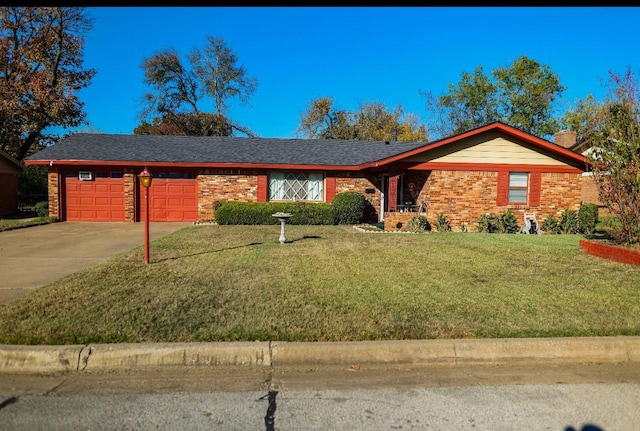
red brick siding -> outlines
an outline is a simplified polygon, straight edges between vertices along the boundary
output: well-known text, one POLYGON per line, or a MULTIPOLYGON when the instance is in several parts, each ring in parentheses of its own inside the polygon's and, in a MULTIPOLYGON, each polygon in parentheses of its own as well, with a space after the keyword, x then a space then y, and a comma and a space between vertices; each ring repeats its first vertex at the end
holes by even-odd
POLYGON ((201 171, 198 176, 198 217, 199 221, 209 221, 214 220, 213 202, 223 200, 230 200, 250 202, 254 202, 258 201, 258 173, 255 171, 240 171, 235 169, 233 170, 209 170, 201 171))
POLYGON ((599 195, 599 190, 598 185, 593 176, 594 175, 587 175, 582 177, 582 189, 581 198, 583 202, 588 203, 593 203, 598 206, 598 210, 599 216, 609 216, 612 214, 610 212, 602 202, 599 195))
POLYGON ((49 168, 48 175, 48 198, 49 216, 59 218, 60 220, 60 216, 59 187, 60 187, 59 180, 59 175, 58 168, 54 166, 49 168))
POLYGON ((18 208, 18 175, 14 173, 0 173, 0 214, 10 214, 16 212, 18 208))
POLYGON ((579 210, 582 192, 582 173, 575 174, 569 173, 542 173, 541 203, 537 212, 540 217, 545 218, 550 212, 556 216, 560 216, 565 209, 575 210, 579 210))
POLYGON ((539 205, 498 205, 497 201, 498 193, 498 172, 464 171, 433 171, 421 191, 419 199, 427 202, 428 210, 427 218, 433 226, 438 213, 444 214, 450 222, 453 230, 458 231, 463 222, 469 231, 474 231, 479 217, 484 214, 499 214, 510 208, 518 219, 521 225, 524 221, 524 212, 535 212, 539 221, 546 217, 549 213, 559 216, 564 209, 568 208, 574 210, 578 210, 581 200, 581 173, 542 173, 540 180, 541 189, 539 205))
POLYGON ((132 222, 136 221, 136 187, 137 177, 131 168, 125 168, 123 175, 124 186, 125 200, 125 222, 132 222))
POLYGON ((408 231, 407 226, 407 222, 412 218, 418 215, 417 213, 409 212, 386 212, 384 222, 384 231, 408 231))
POLYGON ((380 193, 381 187, 379 176, 361 177, 356 174, 344 173, 340 173, 336 178, 335 194, 350 191, 355 191, 364 195, 371 205, 368 207, 368 211, 365 215, 365 221, 370 222, 377 222, 379 219, 378 213, 380 208, 381 200, 380 202, 381 197, 380 193), (375 193, 366 193, 367 189, 372 189, 375 193))

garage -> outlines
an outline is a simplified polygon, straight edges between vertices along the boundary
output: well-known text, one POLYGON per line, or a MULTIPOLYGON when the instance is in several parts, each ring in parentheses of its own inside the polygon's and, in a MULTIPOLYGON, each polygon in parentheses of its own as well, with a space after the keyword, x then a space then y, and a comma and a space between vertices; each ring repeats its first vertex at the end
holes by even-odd
MULTIPOLYGON (((188 172, 152 172, 153 178, 150 190, 150 221, 155 222, 165 221, 168 222, 195 222, 198 218, 198 213, 197 202, 198 198, 197 189, 197 182, 195 178, 195 174, 188 172)), ((146 209, 145 191, 143 187, 139 187, 139 199, 141 210, 141 215, 140 220, 144 220, 144 216, 146 209)))
POLYGON ((66 213, 64 219, 71 221, 125 221, 125 199, 123 175, 122 171, 90 171, 65 171, 65 183, 64 192, 66 213))

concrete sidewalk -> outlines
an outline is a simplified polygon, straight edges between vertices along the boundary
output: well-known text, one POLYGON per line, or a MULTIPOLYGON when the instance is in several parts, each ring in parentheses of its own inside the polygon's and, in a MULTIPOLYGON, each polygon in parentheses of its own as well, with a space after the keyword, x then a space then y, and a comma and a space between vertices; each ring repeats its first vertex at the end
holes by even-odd
MULTIPOLYGON (((67 275, 103 261, 115 255, 144 244, 144 223, 104 222, 61 222, 56 223, 0 232, 0 304, 4 304, 29 292, 67 275)), ((185 222, 158 222, 150 223, 149 234, 151 241, 193 224, 185 222)))
POLYGON ((622 363, 640 363, 640 337, 581 337, 577 338, 471 339, 390 341, 338 342, 223 342, 177 343, 103 344, 55 346, 26 346, 0 345, 0 373, 58 373, 62 372, 130 370, 174 366, 249 366, 270 367, 336 365, 440 365, 444 366, 487 365, 622 363))

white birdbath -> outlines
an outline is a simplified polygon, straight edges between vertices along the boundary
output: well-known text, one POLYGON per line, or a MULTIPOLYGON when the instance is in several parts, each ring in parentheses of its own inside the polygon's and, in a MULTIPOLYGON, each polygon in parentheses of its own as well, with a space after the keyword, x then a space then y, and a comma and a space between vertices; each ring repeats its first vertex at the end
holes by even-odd
POLYGON ((289 213, 278 212, 271 215, 279 219, 281 223, 281 230, 279 240, 280 243, 283 244, 286 242, 285 229, 285 223, 289 218, 293 216, 293 214, 289 213))

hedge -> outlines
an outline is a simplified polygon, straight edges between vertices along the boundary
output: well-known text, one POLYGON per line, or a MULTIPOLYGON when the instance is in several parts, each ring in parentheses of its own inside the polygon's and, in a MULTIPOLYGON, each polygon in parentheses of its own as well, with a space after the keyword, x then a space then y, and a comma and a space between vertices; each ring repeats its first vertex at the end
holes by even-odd
POLYGON ((249 202, 227 201, 214 202, 215 219, 218 224, 223 225, 264 225, 281 224, 277 218, 271 215, 278 212, 290 213, 294 215, 286 223, 297 225, 333 225, 335 217, 333 208, 331 204, 325 203, 283 202, 249 202))

